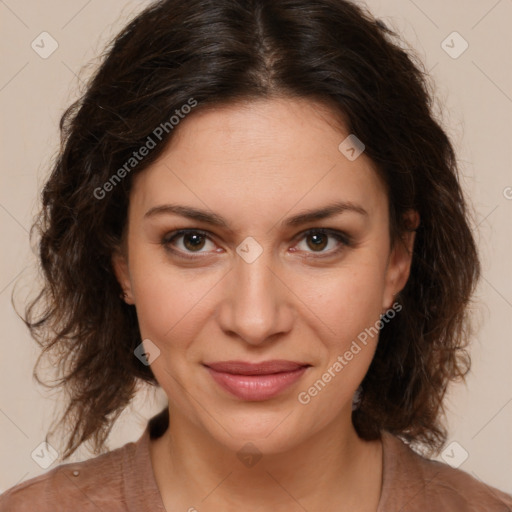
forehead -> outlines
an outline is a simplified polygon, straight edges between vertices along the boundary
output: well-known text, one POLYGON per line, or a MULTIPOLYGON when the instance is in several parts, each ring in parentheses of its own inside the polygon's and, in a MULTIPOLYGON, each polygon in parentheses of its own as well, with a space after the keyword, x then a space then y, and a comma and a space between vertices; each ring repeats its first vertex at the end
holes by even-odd
POLYGON ((219 106, 197 111, 182 120, 172 139, 158 160, 147 169, 136 175, 131 200, 131 207, 140 210, 171 202, 186 203, 219 212, 237 223, 242 212, 272 219, 288 211, 310 209, 338 201, 360 204, 370 215, 386 207, 387 200, 382 182, 371 160, 363 153, 353 161, 338 147, 350 135, 336 115, 323 105, 312 100, 281 98, 219 106))

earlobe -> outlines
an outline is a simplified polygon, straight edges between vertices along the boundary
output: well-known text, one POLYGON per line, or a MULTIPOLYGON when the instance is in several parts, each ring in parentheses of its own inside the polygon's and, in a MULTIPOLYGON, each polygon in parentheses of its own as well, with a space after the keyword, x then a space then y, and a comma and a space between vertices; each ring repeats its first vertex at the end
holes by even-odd
POLYGON ((112 266, 115 273, 117 279, 123 291, 120 298, 128 304, 133 305, 134 301, 129 273, 128 264, 127 259, 125 255, 119 251, 116 251, 112 256, 112 266))

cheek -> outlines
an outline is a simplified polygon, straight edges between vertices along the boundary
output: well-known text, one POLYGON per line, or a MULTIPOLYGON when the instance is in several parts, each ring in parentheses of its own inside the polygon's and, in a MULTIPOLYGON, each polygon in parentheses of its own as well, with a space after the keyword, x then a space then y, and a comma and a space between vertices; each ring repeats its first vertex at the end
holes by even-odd
POLYGON ((135 301, 139 325, 142 337, 154 340, 157 345, 173 340, 172 347, 177 348, 181 345, 186 346, 201 324, 200 318, 205 315, 205 307, 208 307, 208 296, 221 276, 211 273, 205 272, 201 274, 190 269, 180 269, 173 265, 155 251, 141 251, 134 255, 131 264, 131 271, 135 301))
POLYGON ((384 289, 384 272, 382 262, 374 259, 367 259, 359 258, 358 264, 346 265, 337 269, 331 269, 323 274, 313 276, 311 273, 295 276, 293 290, 301 299, 316 319, 317 324, 322 324, 330 343, 337 345, 343 345, 348 343, 367 327, 374 324, 382 311, 382 297, 384 289))
MULTIPOLYGON (((309 295, 305 304, 309 307, 302 309, 315 330, 317 345, 311 349, 318 355, 317 367, 300 391, 297 398, 300 404, 309 405, 329 411, 328 415, 345 407, 350 407, 353 395, 367 372, 375 353, 378 337, 383 285, 382 267, 375 261, 370 266, 357 265, 357 269, 345 268, 336 273, 331 273, 328 278, 316 280, 316 286, 312 287, 309 280, 309 295)), ((304 281, 304 290, 308 287, 304 281)))

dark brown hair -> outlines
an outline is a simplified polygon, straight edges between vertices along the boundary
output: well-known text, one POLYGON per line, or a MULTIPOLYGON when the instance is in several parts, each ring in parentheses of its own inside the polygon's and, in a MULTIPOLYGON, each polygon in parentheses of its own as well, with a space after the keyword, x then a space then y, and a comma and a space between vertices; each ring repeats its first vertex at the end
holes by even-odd
POLYGON ((344 117, 348 131, 362 140, 388 190, 392 239, 397 241, 408 228, 403 213, 414 207, 422 220, 417 230, 410 279, 398 298, 403 310, 381 329, 377 351, 363 383, 360 406, 353 412, 353 422, 361 438, 375 439, 382 429, 432 450, 438 450, 447 437, 441 421, 443 396, 449 382, 465 375, 470 365, 466 347, 470 330, 466 312, 480 270, 478 258, 459 181, 454 148, 433 114, 433 96, 426 72, 412 50, 406 50, 396 34, 362 8, 346 0, 163 0, 153 3, 131 21, 109 45, 83 96, 67 109, 61 119, 61 149, 42 193, 42 212, 32 228, 39 234, 39 256, 45 282, 38 296, 27 306, 25 321, 43 349, 34 376, 43 356, 55 355, 60 376, 55 385, 64 387, 68 400, 60 423, 71 428, 64 457, 68 458, 82 443, 94 441, 94 450, 99 453, 116 419, 133 397, 138 382, 157 384, 149 366, 145 366, 133 353, 141 341, 135 310, 120 299, 121 289, 114 274, 110 258, 122 239, 132 178, 157 160, 174 133, 168 119, 181 107, 195 100, 194 112, 209 106, 256 98, 285 96, 320 100, 344 117), (119 172, 162 123, 168 123, 157 146, 125 173, 119 172))

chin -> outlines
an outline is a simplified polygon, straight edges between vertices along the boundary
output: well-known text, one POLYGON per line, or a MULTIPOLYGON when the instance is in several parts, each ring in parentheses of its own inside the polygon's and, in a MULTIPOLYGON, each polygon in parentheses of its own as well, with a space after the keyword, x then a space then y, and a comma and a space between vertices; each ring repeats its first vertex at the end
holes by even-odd
MULTIPOLYGON (((293 411, 287 411, 281 406, 279 410, 264 413, 260 410, 256 410, 243 414, 226 414, 223 418, 230 418, 229 422, 223 421, 220 425, 210 419, 205 427, 218 442, 237 453, 251 442, 258 451, 269 455, 282 453, 292 449, 306 438, 308 432, 311 432, 312 426, 303 421, 297 421, 298 417, 294 417, 293 411)), ((250 445, 246 449, 251 450, 250 445)))

